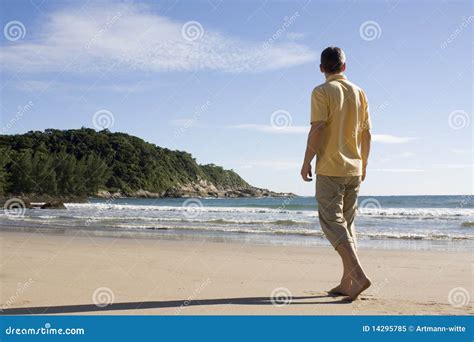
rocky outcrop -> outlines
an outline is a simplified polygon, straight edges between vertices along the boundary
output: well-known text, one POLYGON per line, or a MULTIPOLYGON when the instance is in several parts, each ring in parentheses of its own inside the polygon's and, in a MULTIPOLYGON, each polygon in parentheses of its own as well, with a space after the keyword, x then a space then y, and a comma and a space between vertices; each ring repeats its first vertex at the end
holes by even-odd
POLYGON ((288 193, 279 193, 264 189, 253 187, 237 188, 219 188, 205 181, 202 181, 198 183, 193 183, 173 188, 165 192, 163 197, 205 197, 228 198, 251 197, 280 197, 295 196, 294 194, 288 193))
POLYGON ((248 197, 292 197, 296 195, 289 193, 280 193, 271 191, 267 189, 263 189, 251 186, 247 187, 239 187, 227 188, 217 187, 209 181, 200 179, 199 181, 177 186, 160 193, 155 193, 143 190, 125 193, 120 191, 116 192, 111 192, 102 190, 97 193, 97 197, 109 199, 112 198, 128 197, 147 198, 176 198, 199 197, 231 198, 248 197))
POLYGON ((41 201, 41 196, 39 202, 37 198, 31 199, 31 197, 19 196, 12 196, 10 197, 0 197, 0 205, 5 209, 11 210, 20 209, 18 210, 25 209, 67 209, 62 200, 58 199, 54 199, 50 196, 48 196, 48 201, 41 201))
POLYGON ((67 209, 63 202, 59 201, 50 201, 52 202, 47 202, 40 206, 42 207, 39 208, 44 209, 67 209))
POLYGON ((38 208, 47 203, 56 203, 54 202, 63 203, 87 203, 87 197, 83 196, 55 196, 49 195, 27 194, 9 194, 7 195, 0 196, 0 206, 4 206, 7 201, 14 202, 20 201, 24 203, 24 207, 27 208, 37 207, 38 208))

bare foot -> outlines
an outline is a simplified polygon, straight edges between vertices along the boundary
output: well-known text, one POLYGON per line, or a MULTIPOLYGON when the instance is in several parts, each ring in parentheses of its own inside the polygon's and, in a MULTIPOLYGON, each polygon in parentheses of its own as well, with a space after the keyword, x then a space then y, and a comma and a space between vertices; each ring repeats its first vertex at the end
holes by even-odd
POLYGON ((328 292, 329 295, 338 296, 346 296, 349 294, 345 291, 344 291, 341 284, 338 285, 330 290, 328 292))
POLYGON ((371 280, 367 277, 364 275, 356 279, 354 277, 352 280, 352 286, 346 298, 344 298, 344 301, 352 301, 356 300, 361 293, 371 286, 371 280))
POLYGON ((351 282, 350 279, 347 283, 341 281, 341 283, 335 287, 328 291, 329 296, 330 295, 339 296, 348 296, 350 293, 351 282))

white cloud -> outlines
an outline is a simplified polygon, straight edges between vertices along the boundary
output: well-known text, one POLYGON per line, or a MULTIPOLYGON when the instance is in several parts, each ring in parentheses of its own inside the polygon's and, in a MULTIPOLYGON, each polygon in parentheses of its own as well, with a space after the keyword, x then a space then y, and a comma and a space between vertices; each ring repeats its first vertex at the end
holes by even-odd
POLYGON ((384 154, 384 155, 380 160, 380 162, 388 162, 393 160, 409 158, 416 156, 416 154, 412 152, 407 151, 405 152, 398 153, 392 154, 384 154))
POLYGON ((86 72, 117 68, 157 72, 166 71, 217 70, 228 72, 257 72, 294 66, 315 60, 317 56, 314 52, 304 45, 291 42, 273 44, 264 48, 263 42, 250 41, 228 36, 210 27, 203 25, 202 37, 195 40, 189 40, 182 34, 183 22, 179 22, 154 13, 142 5, 94 5, 86 10, 66 9, 52 13, 40 26, 29 30, 34 37, 28 40, 17 41, 0 49, 0 56, 3 66, 10 70, 41 71, 39 72, 54 71, 61 72, 65 71, 86 72))
MULTIPOLYGON (((310 126, 292 126, 276 128, 271 125, 253 124, 241 124, 237 125, 232 125, 227 127, 229 128, 240 129, 257 131, 266 133, 277 134, 308 134, 310 126)), ((411 137, 403 137, 391 135, 383 134, 372 134, 372 141, 381 143, 396 144, 404 143, 412 141, 417 138, 411 137)))
POLYGON ((252 124, 241 124, 239 125, 233 125, 228 127, 231 128, 257 131, 261 132, 275 134, 300 134, 305 133, 306 135, 309 131, 309 126, 294 126, 282 127, 276 128, 270 125, 252 124))
MULTIPOLYGON (((132 93, 153 87, 149 84, 137 83, 128 85, 123 83, 117 84, 110 82, 106 84, 87 84, 57 81, 26 80, 22 80, 14 83, 15 88, 21 91, 41 92, 51 91, 58 92, 62 91, 67 92, 78 90, 83 91, 89 90, 90 91, 100 91, 124 93, 132 93)), ((160 85, 153 84, 154 89, 160 85)))
POLYGON ((417 139, 418 138, 410 137, 403 137, 385 134, 372 134, 372 141, 377 142, 383 143, 394 144, 406 143, 417 139))
POLYGON ((454 154, 457 155, 468 155, 472 154, 472 150, 459 148, 450 148, 449 151, 454 154))
POLYGON ((180 119, 176 119, 170 120, 170 125, 178 127, 190 127, 194 125, 195 125, 196 119, 192 118, 178 118, 180 119))
POLYGON ((402 173, 412 173, 423 172, 425 171, 421 169, 405 168, 376 168, 374 169, 369 169, 368 172, 374 171, 379 172, 402 173))
POLYGON ((470 168, 474 168, 474 164, 433 164, 433 167, 437 168, 448 169, 455 169, 470 168))
POLYGON ((284 170, 299 169, 301 163, 294 161, 270 160, 236 160, 238 161, 224 162, 220 163, 220 165, 229 165, 229 167, 233 167, 242 169, 265 168, 270 168, 276 170, 284 170))
POLYGON ((301 40, 305 38, 305 34, 300 32, 288 32, 286 36, 290 41, 296 41, 301 40))
POLYGON ((408 152, 403 152, 395 155, 392 157, 399 158, 405 158, 412 157, 416 156, 416 154, 412 152, 410 152, 406 151, 408 152))

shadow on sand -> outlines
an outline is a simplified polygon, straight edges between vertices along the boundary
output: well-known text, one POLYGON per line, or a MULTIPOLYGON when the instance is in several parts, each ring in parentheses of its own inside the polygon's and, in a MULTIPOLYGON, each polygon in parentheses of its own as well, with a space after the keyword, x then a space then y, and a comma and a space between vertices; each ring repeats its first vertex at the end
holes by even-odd
MULTIPOLYGON (((272 297, 245 297, 243 298, 223 298, 217 299, 183 300, 154 301, 140 302, 130 302, 114 303, 104 307, 99 307, 93 304, 53 306, 34 307, 11 308, 0 311, 0 315, 17 315, 40 314, 80 313, 83 312, 105 312, 121 310, 137 310, 159 308, 181 308, 193 306, 226 305, 273 305, 272 297)), ((317 296, 308 296, 292 297, 291 303, 285 305, 304 305, 327 304, 348 304, 343 299, 339 299, 331 301, 311 301, 297 302, 303 300, 323 298, 336 298, 330 295, 319 295, 317 296)))

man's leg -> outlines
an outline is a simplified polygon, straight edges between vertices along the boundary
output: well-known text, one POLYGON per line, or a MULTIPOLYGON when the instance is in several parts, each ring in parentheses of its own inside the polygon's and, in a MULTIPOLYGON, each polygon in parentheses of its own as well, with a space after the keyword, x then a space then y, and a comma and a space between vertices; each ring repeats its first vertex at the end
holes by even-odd
MULTIPOLYGON (((351 267, 346 258, 341 258, 343 266, 343 275, 342 275, 340 283, 335 287, 328 291, 328 294, 339 296, 341 295, 348 296, 350 293, 352 283, 351 280, 350 273, 351 267)), ((349 244, 353 245, 353 242, 349 244)))
POLYGON ((344 192, 343 215, 346 221, 347 225, 347 229, 349 234, 352 238, 354 245, 354 249, 357 250, 357 240, 356 236, 354 220, 356 215, 358 194, 360 187, 361 179, 358 175, 354 177, 347 177, 344 192))
POLYGON ((347 294, 350 300, 355 300, 359 294, 370 286, 370 280, 362 269, 357 253, 357 242, 354 221, 356 215, 357 203, 357 198, 361 180, 360 177, 347 177, 345 182, 343 210, 343 214, 347 224, 348 233, 352 239, 352 243, 342 243, 338 246, 337 250, 343 260, 345 267, 344 276, 351 279, 351 286, 347 294))
POLYGON ((347 300, 353 301, 365 290, 372 284, 370 280, 365 273, 361 265, 356 252, 352 243, 346 241, 339 244, 336 250, 338 252, 347 268, 348 276, 351 280, 350 287, 344 287, 344 291, 347 296, 347 300))
MULTIPOLYGON (((343 211, 343 216, 346 222, 346 228, 349 235, 352 239, 350 243, 353 249, 357 251, 357 242, 354 222, 357 206, 357 198, 361 180, 360 177, 347 177, 344 182, 343 211)), ((343 268, 343 275, 340 284, 329 291, 330 294, 339 295, 349 295, 352 283, 350 274, 351 266, 345 258, 342 258, 343 268)))
MULTIPOLYGON (((333 177, 317 175, 316 184, 316 195, 318 203, 318 209, 320 225, 325 235, 333 247, 337 250, 337 248, 342 242, 353 243, 352 238, 347 229, 347 224, 343 214, 344 196, 345 187, 343 183, 344 178, 340 177, 333 177)), ((341 283, 337 286, 329 291, 330 294, 341 295, 349 295, 351 288, 351 276, 350 278, 351 265, 347 258, 342 258, 343 268, 343 273, 341 283)))

